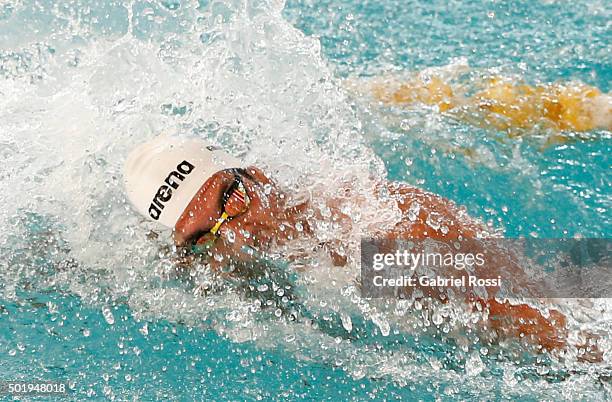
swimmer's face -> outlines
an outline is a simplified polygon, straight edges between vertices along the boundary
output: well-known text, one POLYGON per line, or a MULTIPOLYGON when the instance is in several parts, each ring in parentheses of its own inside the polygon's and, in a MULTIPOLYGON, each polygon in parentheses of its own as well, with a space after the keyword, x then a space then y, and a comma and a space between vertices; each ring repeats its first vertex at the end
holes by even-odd
POLYGON ((205 182, 184 211, 175 226, 174 238, 177 245, 183 246, 194 245, 206 237, 210 237, 210 231, 221 216, 224 210, 231 216, 236 215, 222 224, 218 232, 219 238, 216 243, 231 251, 240 250, 243 245, 256 246, 269 242, 274 235, 277 219, 276 214, 280 209, 278 192, 274 190, 274 185, 258 168, 250 167, 246 169, 230 169, 217 172, 205 182), (248 205, 240 207, 234 197, 228 197, 228 192, 235 183, 237 179, 241 181, 249 199, 248 205))

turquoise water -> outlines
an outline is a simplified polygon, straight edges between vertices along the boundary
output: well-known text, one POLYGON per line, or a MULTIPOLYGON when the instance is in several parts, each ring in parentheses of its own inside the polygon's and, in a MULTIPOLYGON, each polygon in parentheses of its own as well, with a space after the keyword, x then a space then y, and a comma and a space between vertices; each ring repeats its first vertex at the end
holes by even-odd
MULTIPOLYGON (((3 358, 0 365, 4 378, 13 379, 21 378, 66 381, 73 390, 69 399, 80 400, 84 398, 130 400, 136 399, 151 400, 196 399, 200 400, 321 399, 371 398, 391 399, 407 394, 407 390, 389 383, 382 389, 375 380, 365 379, 358 381, 347 379, 342 369, 320 364, 295 361, 278 350, 261 350, 248 343, 238 344, 230 342, 211 331, 204 331, 162 321, 151 322, 135 320, 127 308, 120 306, 113 308, 116 324, 109 326, 101 312, 82 305, 77 299, 56 294, 48 296, 21 294, 22 303, 3 304, 1 333, 3 358), (8 345, 27 345, 25 350, 13 355, 8 345), (59 308, 51 314, 40 305, 55 303, 59 308)), ((426 385, 414 386, 414 391, 427 396, 426 385)))
MULTIPOLYGON (((461 2, 433 1, 429 2, 377 1, 297 1, 288 3, 285 13, 294 24, 308 34, 320 36, 323 54, 329 59, 340 76, 372 76, 391 71, 419 71, 432 66, 443 66, 464 57, 472 68, 497 68, 506 74, 517 74, 529 83, 578 80, 606 91, 610 89, 612 74, 608 24, 610 11, 603 3, 550 1, 488 2, 473 1, 461 2)), ((550 147, 543 152, 531 144, 500 144, 473 127, 446 122, 437 128, 415 127, 400 136, 381 130, 373 141, 373 147, 386 163, 390 179, 407 181, 448 197, 469 208, 470 212, 504 227, 507 237, 536 235, 550 238, 580 235, 587 237, 610 237, 610 133, 601 133, 603 141, 575 143, 550 147), (491 153, 495 160, 490 167, 452 155, 432 154, 431 137, 440 137, 461 145, 460 136, 473 137, 471 144, 491 153), (521 160, 517 162, 513 147, 518 147, 521 160)))
MULTIPOLYGON (((168 236, 151 241, 144 237, 148 227, 126 205, 120 182, 122 161, 132 146, 160 131, 185 132, 215 139, 252 163, 264 165, 289 187, 299 184, 292 177, 334 171, 337 165, 358 173, 368 166, 391 179, 406 181, 445 196, 467 207, 470 213, 504 230, 505 236, 569 237, 610 237, 610 132, 596 132, 594 140, 580 140, 543 149, 537 141, 500 139, 499 135, 456 122, 427 111, 370 110, 362 101, 343 94, 339 78, 371 77, 391 71, 418 71, 464 58, 473 69, 497 69, 532 82, 579 80, 608 92, 610 88, 609 9, 605 2, 520 2, 288 1, 285 6, 275 1, 185 2, 176 0, 157 2, 3 2, 0 6, 0 152, 7 161, 0 171, 3 186, 1 222, 6 229, 0 240, 0 379, 36 379, 67 381, 71 388, 70 400, 165 400, 345 400, 470 400, 610 400, 609 361, 597 366, 569 365, 508 351, 485 353, 479 344, 463 348, 457 342, 423 331, 410 332, 393 318, 394 305, 379 306, 383 319, 365 310, 347 286, 303 285, 297 296, 311 311, 297 324, 267 313, 249 313, 253 301, 232 295, 193 298, 190 286, 171 276, 170 262, 158 253, 168 236), (478 150, 472 158, 448 151, 447 145, 478 150), (387 117, 409 121, 408 129, 387 123, 387 117)), ((610 328, 604 314, 600 326, 610 328)))
POLYGON ((285 14, 298 27, 306 33, 321 36, 322 52, 332 61, 339 74, 344 75, 360 74, 373 75, 392 68, 418 70, 428 67, 448 64, 452 58, 465 57, 473 68, 499 67, 522 71, 527 78, 551 81, 577 79, 608 91, 611 79, 609 50, 607 46, 609 11, 604 2, 590 1, 569 3, 561 1, 521 1, 507 2, 485 1, 407 1, 360 2, 344 1, 305 1, 287 2, 285 14))

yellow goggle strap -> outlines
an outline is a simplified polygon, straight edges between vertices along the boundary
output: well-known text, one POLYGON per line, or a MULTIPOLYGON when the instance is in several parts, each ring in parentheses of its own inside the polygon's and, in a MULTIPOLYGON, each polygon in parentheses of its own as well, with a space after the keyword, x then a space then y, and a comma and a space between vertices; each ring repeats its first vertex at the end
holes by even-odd
POLYGON ((229 217, 227 213, 225 212, 223 212, 221 216, 217 221, 215 225, 210 229, 210 233, 214 234, 212 235, 217 235, 217 233, 221 226, 228 218, 229 217))

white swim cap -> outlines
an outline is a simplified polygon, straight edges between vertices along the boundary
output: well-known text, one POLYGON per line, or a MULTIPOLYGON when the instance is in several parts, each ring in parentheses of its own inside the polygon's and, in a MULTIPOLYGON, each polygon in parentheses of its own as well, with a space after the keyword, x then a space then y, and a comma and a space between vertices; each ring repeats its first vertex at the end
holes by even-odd
POLYGON ((124 167, 124 179, 128 197, 138 211, 151 219, 173 228, 189 203, 207 179, 220 170, 241 167, 240 161, 225 152, 205 141, 197 139, 183 139, 164 136, 159 136, 151 141, 139 146, 130 153, 124 167))

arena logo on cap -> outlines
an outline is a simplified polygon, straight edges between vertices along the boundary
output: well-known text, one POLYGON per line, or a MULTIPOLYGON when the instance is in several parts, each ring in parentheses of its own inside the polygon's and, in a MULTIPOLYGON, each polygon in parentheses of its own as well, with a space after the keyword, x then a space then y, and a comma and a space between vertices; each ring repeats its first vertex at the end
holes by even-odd
POLYGON ((185 176, 190 174, 194 170, 195 166, 185 160, 177 165, 176 170, 170 172, 164 182, 159 188, 151 203, 148 211, 150 216, 155 220, 158 220, 165 206, 164 203, 167 203, 172 198, 173 190, 178 189, 180 183, 184 180, 185 176))

